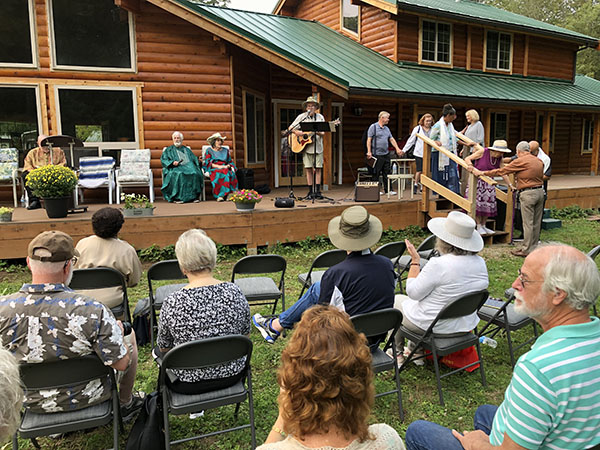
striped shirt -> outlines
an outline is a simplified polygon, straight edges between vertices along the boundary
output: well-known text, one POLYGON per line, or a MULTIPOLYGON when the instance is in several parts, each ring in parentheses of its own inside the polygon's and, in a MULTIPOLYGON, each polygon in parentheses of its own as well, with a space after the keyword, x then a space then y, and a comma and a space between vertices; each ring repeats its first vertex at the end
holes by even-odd
POLYGON ((600 320, 594 316, 589 323, 554 327, 540 336, 530 351, 519 358, 510 384, 505 393, 505 399, 496 413, 489 442, 495 446, 501 445, 505 432, 514 442, 528 449, 584 449, 600 444, 600 320))

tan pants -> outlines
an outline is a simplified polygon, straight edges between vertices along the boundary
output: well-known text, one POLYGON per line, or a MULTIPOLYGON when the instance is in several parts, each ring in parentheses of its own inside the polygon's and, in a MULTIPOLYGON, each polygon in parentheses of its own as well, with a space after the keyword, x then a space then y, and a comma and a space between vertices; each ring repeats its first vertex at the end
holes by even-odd
POLYGON ((523 252, 530 253, 537 245, 539 240, 541 229, 541 222, 543 213, 544 195, 544 190, 541 188, 521 191, 519 197, 520 199, 524 238, 523 243, 523 252))

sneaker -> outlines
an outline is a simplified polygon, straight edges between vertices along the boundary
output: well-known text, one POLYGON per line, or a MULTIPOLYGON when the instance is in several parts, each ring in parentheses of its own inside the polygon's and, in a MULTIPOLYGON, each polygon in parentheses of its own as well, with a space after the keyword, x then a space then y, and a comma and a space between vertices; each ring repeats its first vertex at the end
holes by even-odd
POLYGON ((397 194, 397 192, 392 190, 390 190, 389 193, 389 195, 393 195, 392 196, 397 194))
POLYGON ((189 416, 190 419, 196 419, 200 418, 204 416, 204 410, 201 411, 197 413, 190 413, 189 416))
POLYGON ((129 405, 121 405, 120 409, 121 415, 123 422, 128 422, 132 420, 136 417, 140 410, 143 404, 144 400, 139 394, 134 394, 131 401, 130 401, 129 405))
POLYGON ((261 314, 255 314, 252 318, 252 322, 261 334, 267 343, 273 344, 278 337, 279 337, 280 333, 272 329, 270 325, 272 319, 263 317, 261 314))
MULTIPOLYGON (((424 366, 425 364, 424 354, 422 353, 418 353, 418 352, 413 354, 411 360, 415 365, 420 366, 424 366)), ((403 359, 407 359, 410 354, 412 350, 405 346, 403 352, 403 359)))
POLYGON ((488 234, 493 234, 496 233, 492 230, 484 226, 483 227, 483 228, 486 232, 488 234))
POLYGON ((216 201, 218 202, 222 202, 225 201, 224 197, 217 197, 216 201))
POLYGON ((482 225, 477 225, 476 230, 480 235, 483 235, 488 234, 482 225))

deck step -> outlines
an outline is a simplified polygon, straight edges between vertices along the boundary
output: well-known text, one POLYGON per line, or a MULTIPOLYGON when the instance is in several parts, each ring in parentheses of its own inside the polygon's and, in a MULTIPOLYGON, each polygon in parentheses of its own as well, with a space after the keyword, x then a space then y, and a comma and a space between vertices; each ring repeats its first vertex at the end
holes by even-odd
POLYGON ((557 219, 548 218, 544 218, 542 221, 542 229, 547 230, 558 228, 562 228, 562 224, 561 220, 557 219))

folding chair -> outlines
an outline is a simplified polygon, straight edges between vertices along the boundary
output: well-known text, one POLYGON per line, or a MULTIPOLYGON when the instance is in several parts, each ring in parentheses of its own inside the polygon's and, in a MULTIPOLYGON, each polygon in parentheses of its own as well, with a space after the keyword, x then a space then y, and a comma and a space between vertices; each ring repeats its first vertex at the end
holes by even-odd
POLYGON ((479 318, 487 323, 483 327, 477 334, 481 338, 487 331, 489 338, 494 338, 501 330, 506 334, 508 344, 512 368, 516 364, 514 353, 521 348, 534 342, 538 336, 536 322, 528 316, 516 312, 514 308, 514 289, 510 288, 505 291, 506 302, 489 300, 485 302, 478 312, 479 318), (534 336, 516 347, 513 347, 513 342, 511 337, 511 333, 529 325, 530 323, 533 327, 534 336))
MULTIPOLYGON (((435 249, 436 235, 431 235, 423 241, 421 243, 416 249, 420 256, 420 267, 421 271, 431 257, 437 256, 437 252, 435 249)), ((410 255, 402 255, 397 263, 398 267, 399 277, 400 291, 403 292, 402 281, 405 281, 407 277, 402 278, 403 275, 408 272, 412 258, 410 255)))
MULTIPOLYGON (((40 448, 36 441, 38 437, 87 429, 102 426, 113 421, 113 445, 115 450, 119 449, 119 432, 123 427, 120 415, 119 399, 113 369, 109 366, 104 365, 97 355, 91 354, 84 357, 46 362, 21 364, 20 369, 22 382, 27 390, 46 390, 67 388, 76 384, 85 383, 101 378, 109 377, 111 386, 111 399, 104 402, 74 411, 50 413, 43 413, 33 412, 26 408, 23 413, 18 433, 22 438, 31 439, 36 448, 40 448)), ((13 436, 13 450, 18 450, 17 432, 13 436)))
POLYGON ((316 269, 328 268, 342 262, 348 255, 345 250, 337 249, 326 251, 320 254, 314 259, 308 272, 304 273, 298 275, 298 279, 302 285, 302 287, 299 298, 303 295, 304 291, 314 283, 321 280, 321 279, 326 270, 313 270, 316 269))
MULTIPOLYGON (((400 372, 407 366, 418 349, 423 349, 432 353, 440 404, 444 407, 441 379, 445 377, 466 369, 479 363, 483 387, 487 385, 486 382, 478 335, 470 331, 450 334, 437 334, 433 331, 435 326, 440 320, 451 319, 466 316, 475 312, 481 307, 488 297, 488 290, 482 290, 461 297, 447 304, 438 314, 424 334, 418 334, 403 326, 399 327, 399 333, 406 338, 415 343, 415 346, 400 368, 400 372), (477 347, 478 360, 463 367, 444 374, 440 375, 438 358, 472 346, 477 347)), ((425 355, 417 358, 425 358, 425 355)))
POLYGON ((98 268, 77 269, 73 271, 73 277, 69 286, 72 289, 90 297, 95 298, 93 290, 116 287, 121 287, 123 300, 121 304, 110 309, 116 318, 122 318, 131 323, 132 321, 129 306, 126 282, 122 274, 118 271, 114 269, 106 267, 96 267, 98 268))
POLYGON ((376 397, 397 393, 400 418, 403 422, 404 416, 402 405, 401 388, 399 376, 399 369, 397 363, 397 357, 394 339, 396 333, 401 325, 403 317, 401 312, 393 307, 354 316, 351 319, 355 328, 359 332, 364 333, 367 338, 375 338, 389 334, 382 350, 379 346, 371 349, 372 355, 372 367, 375 374, 385 371, 393 370, 396 385, 396 389, 376 394, 376 397), (392 357, 385 353, 390 347, 393 353, 392 357))
POLYGON ((285 294, 284 279, 286 268, 286 260, 281 256, 272 254, 270 255, 253 255, 247 256, 237 261, 233 268, 231 282, 239 286, 249 303, 256 305, 273 304, 272 314, 275 314, 277 303, 281 297, 282 308, 282 312, 285 311, 285 294), (277 273, 281 272, 279 283, 276 285, 273 279, 267 276, 255 277, 236 278, 236 274, 242 275, 261 274, 277 273))
POLYGON ((251 369, 250 364, 252 349, 252 343, 248 337, 239 335, 231 335, 194 341, 179 345, 169 351, 165 356, 161 363, 159 378, 159 388, 162 398, 166 450, 170 449, 170 444, 176 444, 233 431, 244 429, 249 427, 251 431, 251 449, 256 447, 251 369), (249 424, 233 427, 196 436, 171 441, 170 434, 169 413, 176 415, 187 414, 232 404, 236 404, 235 419, 237 419, 240 405, 247 397, 249 404, 249 424), (182 394, 172 391, 167 384, 167 378, 173 369, 195 369, 221 365, 245 357, 244 378, 231 387, 200 394, 182 394))
POLYGON ((388 258, 392 261, 397 280, 397 291, 402 292, 402 285, 399 281, 400 275, 398 269, 398 265, 399 261, 406 249, 406 243, 403 241, 399 241, 395 242, 392 242, 379 247, 374 252, 374 254, 384 256, 388 258))
POLYGON ((168 296, 184 287, 187 283, 168 284, 158 287, 155 292, 153 288, 153 281, 176 280, 186 279, 180 269, 178 261, 176 260, 167 260, 158 262, 152 265, 148 270, 147 276, 148 280, 150 305, 150 311, 151 345, 155 346, 155 340, 158 324, 158 320, 156 315, 156 311, 160 310, 164 301, 168 296))
POLYGON ((2 148, 0 151, 0 185, 6 184, 12 186, 14 208, 17 208, 18 202, 17 186, 19 185, 21 180, 19 176, 19 151, 15 148, 2 148))

